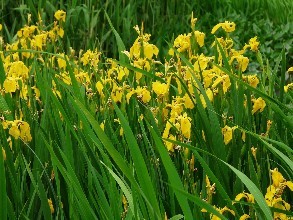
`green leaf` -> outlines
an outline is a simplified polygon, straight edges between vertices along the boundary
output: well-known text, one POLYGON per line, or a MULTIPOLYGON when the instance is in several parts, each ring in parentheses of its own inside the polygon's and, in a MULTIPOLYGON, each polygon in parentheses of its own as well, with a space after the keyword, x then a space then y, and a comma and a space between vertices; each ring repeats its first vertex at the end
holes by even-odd
POLYGON ((240 178, 243 183, 254 197, 256 201, 266 217, 266 219, 273 219, 273 217, 271 211, 266 202, 261 192, 251 180, 243 173, 229 164, 223 161, 221 161, 225 164, 240 178))
POLYGON ((184 218, 184 216, 180 214, 178 215, 176 215, 170 218, 169 220, 179 220, 184 218))
MULTIPOLYGON (((228 194, 216 175, 211 169, 209 165, 206 161, 198 152, 198 148, 196 148, 188 144, 177 141, 172 140, 168 139, 165 139, 165 140, 180 146, 191 149, 193 152, 195 156, 195 157, 199 162, 203 168, 206 173, 207 176, 216 184, 217 188, 217 190, 220 194, 224 201, 225 200, 229 205, 230 203, 230 208, 232 208, 235 212, 237 215, 237 211, 233 205, 232 207, 232 200, 230 199, 228 194)), ((204 150, 203 152, 205 152, 204 150)), ((202 152, 202 149, 201 150, 202 152)))
MULTIPOLYGON (((0 199, 1 197, 0 202, 0 219, 6 220, 7 218, 7 199, 6 182, 6 177, 5 172, 4 159, 2 151, 2 148, 0 144, 0 199)), ((1 94, 0 96, 1 98, 1 94)))
MULTIPOLYGON (((222 219, 227 220, 227 218, 218 212, 213 206, 206 202, 201 198, 199 196, 193 195, 190 194, 182 190, 179 190, 177 187, 173 186, 174 190, 177 191, 183 195, 191 201, 195 203, 195 204, 203 209, 205 209, 207 212, 217 216, 222 219)), ((186 220, 186 217, 185 218, 186 220)))
POLYGON ((178 189, 175 193, 176 196, 178 200, 180 206, 183 212, 185 219, 192 219, 193 217, 191 210, 186 197, 181 193, 178 190, 184 191, 184 189, 183 184, 171 159, 164 144, 163 144, 161 139, 149 123, 148 125, 149 129, 154 139, 155 143, 155 145, 160 155, 163 164, 165 168, 168 175, 169 181, 172 185, 176 186, 178 189))
POLYGON ((105 13, 105 15, 114 34, 116 39, 118 48, 119 56, 119 60, 124 63, 126 63, 128 59, 127 60, 127 56, 122 52, 126 50, 125 46, 120 36, 116 30, 115 29, 106 11, 104 11, 105 13))
POLYGON ((23 160, 25 164, 26 169, 28 173, 34 188, 35 188, 38 195, 41 201, 41 206, 44 218, 45 219, 51 219, 50 207, 49 206, 48 201, 46 197, 45 192, 43 188, 43 186, 38 177, 37 181, 33 175, 32 171, 29 164, 23 154, 22 156, 23 160))
POLYGON ((8 105, 6 101, 2 95, 0 95, 0 113, 3 114, 6 120, 13 121, 13 117, 11 111, 8 106, 8 105))
POLYGON ((160 211, 158 202, 151 178, 150 177, 147 167, 139 147, 131 129, 126 119, 123 115, 121 111, 118 107, 114 101, 113 100, 114 107, 118 117, 119 117, 121 125, 123 128, 124 132, 128 145, 136 171, 138 178, 140 184, 142 189, 146 195, 149 201, 152 205, 156 216, 159 218, 160 214, 160 211))
POLYGON ((116 181, 120 187, 124 194, 126 198, 129 205, 130 211, 132 216, 133 214, 134 216, 135 211, 133 202, 133 197, 130 189, 129 188, 121 178, 117 175, 107 166, 101 161, 101 163, 105 166, 116 181))

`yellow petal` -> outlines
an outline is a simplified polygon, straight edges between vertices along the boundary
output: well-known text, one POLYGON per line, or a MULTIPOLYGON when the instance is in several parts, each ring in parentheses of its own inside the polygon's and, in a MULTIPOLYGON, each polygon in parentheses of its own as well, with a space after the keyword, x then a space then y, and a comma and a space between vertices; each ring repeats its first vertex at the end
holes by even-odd
POLYGON ((226 22, 222 23, 222 27, 225 31, 229 33, 229 32, 233 32, 235 30, 235 26, 236 26, 234 22, 224 21, 226 22))
POLYGON ((258 99, 254 100, 253 99, 254 103, 252 113, 253 114, 259 110, 261 112, 263 111, 266 105, 265 101, 260 97, 258 99))
POLYGON ((105 124, 103 121, 100 125, 101 128, 104 132, 104 128, 105 124))
POLYGON ((289 181, 288 181, 285 183, 292 192, 293 190, 293 182, 289 181))
POLYGON ((54 16, 58 21, 61 20, 64 22, 65 22, 66 14, 67 13, 62 10, 59 10, 55 12, 54 16))
POLYGON ((281 173, 277 171, 279 170, 276 168, 273 170, 271 170, 272 176, 273 184, 275 187, 279 187, 280 183, 283 183, 285 180, 281 173))
POLYGON ((191 124, 189 118, 190 117, 187 117, 186 113, 185 113, 181 120, 181 129, 183 136, 189 139, 191 134, 191 124))
POLYGON ((241 67, 241 71, 244 72, 247 68, 249 61, 250 60, 246 57, 243 57, 241 61, 241 65, 240 63, 241 67))
POLYGON ((185 107, 189 109, 193 109, 194 107, 194 105, 191 99, 187 93, 186 93, 184 97, 185 102, 184 103, 185 107))
POLYGON ((161 95, 165 95, 167 93, 168 89, 168 85, 165 83, 161 83, 158 81, 152 83, 152 88, 155 93, 159 96, 161 95))
POLYGON ((18 84, 16 80, 17 79, 15 79, 11 77, 7 77, 4 82, 3 85, 4 88, 6 93, 10 93, 15 92, 18 86, 18 84))
POLYGON ((243 198, 246 198, 247 200, 247 197, 245 193, 241 193, 239 194, 235 197, 235 201, 239 201, 243 198))
POLYGON ((99 94, 102 95, 103 95, 103 85, 99 80, 96 84, 96 88, 99 94))
POLYGON ((19 125, 20 131, 20 136, 24 141, 29 142, 33 139, 32 138, 30 132, 30 127, 28 123, 27 122, 23 122, 19 125))
POLYGON ((226 125, 223 129, 222 127, 222 133, 224 137, 224 142, 226 146, 232 139, 233 135, 233 133, 232 128, 226 125))
POLYGON ((220 24, 215 25, 212 30, 211 33, 214 34, 222 25, 222 23, 218 23, 220 24))
POLYGON ((245 214, 241 216, 239 220, 245 220, 251 217, 247 214, 245 214))
POLYGON ((48 203, 50 208, 51 214, 53 214, 55 210, 54 209, 53 203, 51 199, 48 199, 48 203))
MULTIPOLYGON (((167 150, 170 152, 174 152, 174 144, 171 142, 167 141, 165 142, 166 144, 167 150)), ((171 140, 175 140, 176 142, 176 137, 172 135, 170 135, 169 138, 171 140)))
POLYGON ((227 211, 231 213, 231 214, 235 216, 235 212, 227 207, 225 205, 225 207, 221 209, 220 213, 222 214, 227 211))
POLYGON ((20 132, 17 126, 15 125, 13 125, 9 130, 9 134, 13 136, 15 139, 18 139, 20 135, 20 132))
POLYGON ((144 56, 149 59, 152 59, 153 54, 154 54, 152 45, 150 44, 146 44, 145 42, 144 47, 144 56))
POLYGON ((196 40, 200 47, 203 47, 204 46, 204 42, 205 34, 201 32, 197 31, 194 31, 194 32, 196 39, 196 40))

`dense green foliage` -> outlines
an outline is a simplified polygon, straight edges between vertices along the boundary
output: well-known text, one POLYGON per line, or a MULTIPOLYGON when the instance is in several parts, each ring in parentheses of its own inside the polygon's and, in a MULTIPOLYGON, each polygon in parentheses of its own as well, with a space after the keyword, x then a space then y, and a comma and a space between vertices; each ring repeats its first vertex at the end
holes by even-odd
MULTIPOLYGON (((199 18, 199 25, 202 31, 206 33, 211 27, 220 22, 227 20, 233 20, 237 25, 237 37, 236 41, 242 44, 253 36, 258 36, 261 43, 261 52, 270 60, 274 60, 279 54, 284 45, 289 63, 293 63, 292 35, 293 33, 293 17, 288 15, 293 14, 293 2, 289 0, 232 0, 190 1, 186 0, 178 1, 128 0, 130 1, 95 1, 89 0, 85 1, 75 0, 71 1, 43 0, 38 1, 32 0, 27 1, 15 0, 16 1, 3 0, 0 10, 0 22, 6 26, 4 37, 7 41, 11 41, 14 37, 18 29, 27 23, 27 14, 31 12, 33 21, 38 18, 37 11, 42 11, 43 20, 47 23, 53 23, 53 13, 59 9, 66 10, 68 18, 65 25, 65 30, 66 36, 63 43, 68 47, 70 46, 76 49, 98 48, 108 57, 116 57, 118 55, 115 38, 107 21, 104 11, 108 13, 113 25, 124 41, 125 45, 129 48, 135 39, 135 33, 132 27, 137 24, 140 25, 144 23, 145 31, 152 34, 153 41, 159 48, 163 48, 178 34, 189 32, 189 21, 192 10, 195 17, 199 18)), ((166 51, 160 55, 164 57, 166 51)))

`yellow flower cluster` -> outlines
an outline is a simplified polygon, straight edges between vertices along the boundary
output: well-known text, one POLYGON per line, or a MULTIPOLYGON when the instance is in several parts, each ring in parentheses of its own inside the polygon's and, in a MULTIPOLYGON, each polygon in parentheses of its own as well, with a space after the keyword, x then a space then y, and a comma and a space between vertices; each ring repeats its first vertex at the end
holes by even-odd
POLYGON ((23 98, 26 98, 27 94, 27 89, 26 82, 29 77, 29 70, 26 66, 22 61, 19 61, 11 62, 8 61, 4 63, 4 67, 6 74, 6 78, 3 84, 4 89, 6 93, 13 93, 20 89, 19 82, 23 85, 22 88, 22 93, 21 93, 23 98))
MULTIPOLYGON (((133 73, 127 68, 122 66, 113 60, 107 60, 106 71, 101 71, 99 66, 101 53, 97 49, 79 53, 79 57, 75 56, 75 51, 71 50, 69 55, 57 50, 57 54, 45 62, 42 56, 37 57, 45 66, 59 68, 56 77, 68 85, 72 85, 72 80, 67 66, 70 65, 78 84, 85 86, 86 94, 90 98, 96 95, 100 97, 100 110, 104 110, 101 106, 106 104, 111 105, 112 101, 116 103, 130 102, 134 97, 144 104, 150 105, 150 101, 156 96, 154 111, 155 117, 161 116, 164 124, 164 130, 162 136, 167 139, 186 141, 192 139, 191 125, 192 121, 187 110, 195 108, 197 103, 195 98, 198 94, 202 107, 207 108, 206 96, 211 103, 219 93, 228 94, 231 86, 230 77, 218 67, 223 65, 219 46, 220 44, 229 60, 229 64, 242 72, 246 72, 249 62, 248 58, 243 55, 248 48, 255 52, 259 44, 256 37, 252 39, 239 51, 233 49, 233 40, 228 36, 224 38, 218 38, 211 46, 216 46, 218 53, 217 59, 213 56, 207 56, 199 52, 201 47, 205 46, 205 34, 195 29, 196 18, 191 17, 192 33, 182 34, 175 38, 173 45, 169 52, 171 59, 163 64, 156 60, 159 50, 155 45, 150 43, 150 34, 144 33, 143 26, 140 30, 139 26, 134 27, 138 36, 129 51, 122 51, 128 56, 130 64, 136 68, 146 71, 153 69, 158 69, 164 66, 165 71, 155 73, 162 81, 155 80, 148 85, 142 71, 134 71, 134 75, 137 86, 130 85, 128 79, 133 73), (178 52, 186 55, 194 68, 183 65, 178 52), (202 94, 198 88, 196 79, 203 83, 206 94, 202 94), (177 92, 175 96, 170 97, 170 88, 175 88, 177 92), (105 94, 105 89, 110 90, 110 96, 105 94), (187 91, 182 87, 182 82, 186 85, 187 91), (96 72, 101 73, 97 78, 96 72), (178 78, 184 79, 181 83, 178 78)), ((26 100, 29 93, 33 92, 37 100, 41 101, 40 92, 35 84, 28 81, 35 73, 24 64, 26 60, 34 58, 35 54, 30 51, 24 51, 20 53, 12 53, 8 56, 1 54, 5 69, 6 77, 3 87, 5 92, 12 94, 19 90, 21 98, 26 100)), ((17 32, 18 39, 12 45, 7 44, 6 50, 30 49, 37 50, 45 50, 50 44, 54 46, 58 37, 62 38, 64 34, 62 26, 66 19, 66 13, 60 9, 54 16, 56 21, 51 29, 47 30, 43 27, 40 18, 38 25, 25 26, 17 32)), ((214 33, 220 28, 229 33, 235 31, 235 23, 226 21, 215 26, 210 32, 214 33)), ((259 82, 257 75, 243 75, 243 81, 247 82, 256 88, 259 82)), ((230 127, 225 127, 222 131, 226 145, 232 140, 232 131, 230 127)), ((253 113, 264 108, 263 103, 254 99, 254 106, 253 113)), ((62 98, 55 81, 52 81, 52 89, 54 94, 62 98)), ((174 144, 165 141, 169 151, 174 151, 174 144)))
MULTIPOLYGON (((287 186, 292 192, 293 190, 293 182, 291 181, 286 181, 286 180, 283 176, 278 170, 276 167, 275 169, 271 170, 271 175, 273 184, 268 187, 267 190, 265 197, 267 204, 271 207, 277 208, 283 210, 289 211, 290 209, 290 204, 285 201, 282 199, 282 195, 284 191, 287 186)), ((288 219, 286 214, 282 213, 274 212, 274 219, 279 219, 283 220, 288 219)))
MULTIPOLYGON (((290 204, 285 201, 282 199, 282 195, 284 191, 287 186, 292 192, 293 190, 293 182, 289 181, 286 181, 282 174, 279 172, 277 168, 276 168, 272 170, 271 169, 272 184, 267 189, 267 191, 265 195, 265 199, 268 206, 280 209, 286 211, 290 211, 290 204)), ((236 196, 235 201, 239 201, 244 198, 249 203, 254 203, 255 201, 254 197, 251 194, 243 192, 244 193, 241 193, 236 196)), ((289 219, 287 215, 286 214, 275 211, 274 214, 274 219, 277 220, 285 220, 289 219)), ((246 214, 242 215, 242 219, 245 219, 250 218, 250 215, 246 214)), ((251 211, 251 214, 253 214, 253 211, 251 211)))
MULTIPOLYGON (((63 37, 64 31, 61 25, 55 22, 52 28, 48 30, 42 26, 42 21, 39 19, 39 25, 34 25, 26 26, 18 30, 16 40, 10 44, 6 43, 4 51, 0 51, 0 59, 2 60, 5 73, 5 78, 3 83, 0 87, 2 94, 7 93, 12 97, 18 97, 27 102, 28 107, 30 104, 29 96, 33 94, 36 100, 40 102, 40 92, 35 83, 34 76, 35 73, 29 65, 32 60, 36 58, 42 63, 44 63, 44 59, 40 56, 33 52, 33 50, 38 51, 46 50, 47 46, 50 44, 54 45, 59 37, 63 37)), ((7 129, 9 134, 16 139, 21 139, 25 142, 30 142, 32 138, 30 131, 30 126, 27 122, 22 120, 22 114, 20 119, 11 121, 9 120, 5 120, 5 117, 2 117, 2 123, 3 129, 7 129)), ((65 21, 66 12, 62 11, 58 11, 55 15, 56 19, 59 20, 65 21)), ((58 64, 60 68, 65 65, 58 57, 58 64)), ((10 146, 12 147, 11 139, 9 137, 10 146)), ((2 28, 1 24, 0 31, 2 28)))
POLYGON ((3 129, 9 129, 9 134, 15 138, 16 139, 20 138, 24 141, 26 142, 30 142, 32 139, 32 137, 30 131, 30 127, 28 123, 24 121, 20 120, 9 121, 4 120, 2 123, 3 129))
MULTIPOLYGON (((212 45, 205 45, 205 34, 195 29, 196 18, 191 18, 192 32, 180 35, 176 37, 164 63, 157 61, 159 50, 155 45, 150 43, 151 35, 143 32, 143 28, 133 27, 139 35, 128 51, 122 51, 127 55, 130 67, 114 60, 107 59, 103 65, 101 53, 97 49, 81 51, 76 55, 73 49, 68 55, 57 46, 57 39, 65 36, 62 26, 66 20, 66 12, 59 10, 54 15, 56 20, 51 29, 44 28, 40 20, 38 25, 25 26, 17 32, 17 40, 11 44, 6 44, 5 51, 0 51, 0 55, 4 65, 5 77, 1 94, 17 97, 18 93, 21 100, 29 103, 29 95, 34 94, 35 99, 41 103, 42 98, 35 79, 37 73, 31 66, 32 62, 37 62, 55 74, 54 79, 51 83, 53 93, 61 99, 63 98, 57 80, 69 88, 73 83, 74 76, 81 89, 86 95, 90 104, 95 107, 97 112, 103 113, 106 108, 113 109, 113 102, 124 107, 131 104, 134 100, 151 110, 160 130, 166 147, 170 154, 177 148, 174 141, 187 142, 197 142, 192 125, 197 123, 192 115, 196 108, 200 108, 204 111, 216 101, 230 104, 232 80, 229 75, 221 69, 224 65, 222 51, 226 57, 231 68, 231 73, 256 89, 261 81, 256 74, 246 74, 250 59, 244 54, 249 50, 254 52, 258 51, 259 43, 256 37, 252 38, 241 50, 234 49, 234 42, 229 36, 216 38, 212 45), (211 46, 218 56, 212 56, 202 53, 203 46, 211 46), (49 58, 44 56, 40 51, 48 52, 49 48, 54 48, 54 54, 49 58), (186 58, 192 65, 185 65, 182 57, 186 58), (153 74, 154 79, 146 77, 143 73, 153 74)), ((293 189, 292 182, 285 180, 275 168, 272 172, 273 183, 267 190, 266 199, 267 205, 289 211, 290 205, 283 200, 281 196, 285 188, 293 189)), ((28 142, 32 140, 29 124, 21 119, 11 121, 3 120, 1 124, 12 137, 28 142)), ((224 143, 228 145, 233 139, 233 133, 237 126, 231 127, 225 122, 221 124, 224 143)), ((236 25, 232 22, 225 21, 214 26, 211 33, 218 33, 220 28, 227 33, 234 32, 236 25)), ((265 111, 266 103, 261 97, 256 98, 252 97, 252 114, 265 111)), ((216 186, 206 177, 206 200, 211 203, 216 186)), ((236 196, 235 201, 245 200, 250 203, 254 203, 253 195, 243 192, 236 196)), ((234 216, 234 211, 226 207, 222 208, 214 207, 221 213, 229 212, 234 216)), ((119 135, 124 136, 119 119, 113 119, 120 127, 119 135)), ((54 213, 54 208, 51 199, 47 199, 52 213, 54 213)), ((287 92, 293 88, 292 83, 285 86, 284 90, 287 92)), ((108 128, 104 120, 99 122, 102 129, 108 128)), ((247 219, 250 215, 244 214, 240 219, 247 219)), ((205 142, 206 140, 204 131, 200 130, 205 142)), ((210 219, 219 219, 214 215, 210 215, 210 219)), ((278 213, 276 217, 283 218, 282 214, 278 213)), ((272 122, 267 127, 267 135, 272 122)), ((256 159, 256 147, 253 154, 256 159)), ((194 157, 191 163, 194 167, 194 157)), ((2 149, 4 156, 6 152, 2 149)))

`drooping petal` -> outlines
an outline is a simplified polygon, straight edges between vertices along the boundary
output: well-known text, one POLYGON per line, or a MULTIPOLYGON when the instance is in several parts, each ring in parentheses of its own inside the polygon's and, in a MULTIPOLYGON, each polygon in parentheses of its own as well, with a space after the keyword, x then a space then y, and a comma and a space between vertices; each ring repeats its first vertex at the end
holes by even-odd
POLYGON ((220 24, 215 25, 212 30, 211 33, 214 34, 221 26, 222 28, 222 23, 218 23, 220 24))

